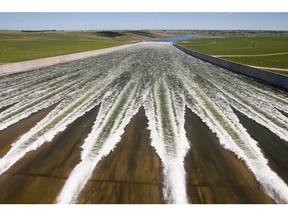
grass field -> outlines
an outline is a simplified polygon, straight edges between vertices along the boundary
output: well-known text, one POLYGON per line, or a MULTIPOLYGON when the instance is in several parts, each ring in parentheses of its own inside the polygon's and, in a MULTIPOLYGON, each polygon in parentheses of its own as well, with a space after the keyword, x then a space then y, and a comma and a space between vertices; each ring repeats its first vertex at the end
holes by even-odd
POLYGON ((238 62, 244 64, 259 66, 266 67, 279 68, 288 69, 288 53, 286 54, 277 55, 271 56, 260 56, 242 57, 225 57, 225 59, 232 61, 238 62))
MULTIPOLYGON (((157 38, 168 37, 186 33, 179 31, 89 31, 82 32, 78 31, 54 31, 32 32, 10 31, 0 31, 0 64, 16 62, 66 54, 111 47, 145 40, 149 40, 157 38)), ((259 36, 259 33, 239 37, 224 32, 225 38, 196 38, 185 41, 179 44, 190 49, 218 57, 248 65, 283 69, 287 71, 281 71, 281 73, 288 74, 288 36, 284 33, 278 37, 276 33, 271 36, 263 35, 259 36)), ((214 32, 201 32, 207 36, 214 32)), ((241 35, 240 33, 248 33, 244 31, 236 34, 241 35)))
POLYGON ((138 41, 170 36, 164 32, 158 31, 159 32, 141 31, 120 31, 80 32, 54 31, 32 32, 8 31, 0 31, 0 64, 16 62, 41 58, 73 53, 111 47, 131 43, 138 41))
MULTIPOLYGON (((192 39, 185 41, 181 42, 180 45, 189 49, 204 53, 232 61, 238 62, 244 64, 255 66, 267 67, 284 69, 288 69, 288 36, 273 36, 269 37, 242 37, 220 38, 200 38, 192 39)), ((282 71, 281 73, 288 74, 288 72, 282 71)))

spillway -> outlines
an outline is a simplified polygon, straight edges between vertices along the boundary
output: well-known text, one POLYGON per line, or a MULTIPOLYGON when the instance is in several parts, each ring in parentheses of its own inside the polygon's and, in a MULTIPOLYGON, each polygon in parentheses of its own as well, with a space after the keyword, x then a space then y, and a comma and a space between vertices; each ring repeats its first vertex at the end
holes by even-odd
MULTIPOLYGON (((261 149, 261 145, 251 136, 239 117, 239 113, 268 130, 280 139, 282 148, 288 150, 288 93, 202 61, 186 54, 174 47, 171 43, 143 42, 124 49, 80 60, 16 74, 1 76, 0 83, 0 146, 6 146, 7 150, 0 159, 0 185, 9 185, 8 178, 21 174, 21 164, 30 159, 38 151, 42 151, 72 124, 98 106, 99 110, 91 126, 84 141, 79 142, 80 155, 61 184, 61 188, 55 196, 53 202, 60 203, 77 203, 87 185, 98 172, 98 168, 109 155, 116 149, 131 121, 143 106, 148 123, 147 127, 150 133, 150 144, 161 163, 160 174, 162 178, 160 185, 162 192, 161 198, 164 203, 194 203, 189 195, 195 185, 188 183, 187 170, 185 162, 188 152, 193 152, 194 140, 188 138, 185 126, 195 122, 186 122, 185 116, 191 112, 198 117, 217 138, 218 148, 228 152, 248 170, 258 190, 266 196, 265 200, 270 200, 277 203, 288 203, 288 181, 283 176, 288 175, 288 166, 284 153, 282 166, 275 169, 275 165, 269 156, 269 151, 261 149), (31 128, 9 142, 1 136, 3 132, 14 134, 9 129, 48 107, 54 107, 31 128)), ((2 195, 0 201, 5 202, 6 197, 2 195)), ((137 149, 137 141, 133 144, 137 149)), ((193 162, 190 167, 193 171, 193 162)))

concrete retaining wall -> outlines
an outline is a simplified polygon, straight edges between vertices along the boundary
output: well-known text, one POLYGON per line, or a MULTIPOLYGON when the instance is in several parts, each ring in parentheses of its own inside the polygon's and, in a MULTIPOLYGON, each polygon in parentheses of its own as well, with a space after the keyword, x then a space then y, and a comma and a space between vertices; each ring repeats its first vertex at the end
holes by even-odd
POLYGON ((0 65, 0 76, 9 74, 14 73, 26 71, 30 70, 49 66, 53 65, 81 59, 85 58, 102 54, 104 54, 122 49, 136 45, 134 44, 128 44, 130 45, 125 45, 114 47, 96 50, 77 53, 45 58, 39 59, 20 62, 0 65))
POLYGON ((204 54, 189 50, 180 46, 176 44, 173 44, 173 45, 187 54, 205 61, 221 67, 230 70, 230 71, 242 74, 258 80, 272 85, 283 89, 288 90, 288 78, 287 76, 283 76, 266 71, 254 68, 244 65, 217 58, 204 54))

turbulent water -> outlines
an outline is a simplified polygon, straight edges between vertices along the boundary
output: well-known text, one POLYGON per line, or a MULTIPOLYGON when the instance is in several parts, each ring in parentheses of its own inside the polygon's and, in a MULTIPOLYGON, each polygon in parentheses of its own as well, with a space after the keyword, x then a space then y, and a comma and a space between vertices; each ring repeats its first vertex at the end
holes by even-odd
POLYGON ((248 78, 230 72, 199 60, 185 54, 169 43, 141 43, 118 51, 68 63, 22 73, 0 77, 0 108, 5 109, 0 114, 0 131, 4 129, 34 113, 54 104, 58 104, 50 113, 29 131, 19 138, 11 147, 8 153, 0 159, 0 175, 5 172, 27 153, 38 148, 47 141, 51 141, 59 132, 64 131, 67 126, 96 106, 101 105, 98 115, 90 132, 82 146, 81 159, 80 163, 74 168, 56 200, 57 203, 75 203, 100 160, 111 152, 120 140, 126 126, 142 105, 147 116, 151 137, 151 144, 161 159, 163 171, 163 197, 167 203, 187 203, 184 161, 185 156, 188 150, 193 147, 186 138, 184 126, 185 107, 191 109, 218 137, 222 146, 236 154, 254 174, 264 191, 278 203, 288 203, 288 187, 282 179, 268 166, 268 162, 255 141, 251 137, 240 123, 233 111, 235 109, 267 128, 282 139, 288 142, 288 119, 282 112, 288 113, 288 93, 264 85, 248 78))

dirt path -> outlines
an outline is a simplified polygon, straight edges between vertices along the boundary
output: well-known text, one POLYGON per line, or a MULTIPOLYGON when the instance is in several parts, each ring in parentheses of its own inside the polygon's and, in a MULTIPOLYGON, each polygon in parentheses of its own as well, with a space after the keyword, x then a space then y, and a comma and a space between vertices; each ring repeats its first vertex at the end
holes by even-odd
POLYGON ((280 53, 276 53, 260 54, 244 55, 213 55, 213 57, 252 57, 267 56, 272 56, 279 55, 288 54, 288 52, 284 52, 280 53))
POLYGON ((216 41, 214 41, 213 42, 206 44, 203 45, 211 45, 216 44, 216 41))
MULTIPOLYGON (((276 53, 266 54, 248 55, 214 55, 212 56, 218 58, 225 57, 249 57, 266 56, 272 56, 277 55, 288 54, 288 52, 284 52, 280 53, 276 53)), ((288 68, 282 68, 268 67, 258 66, 250 65, 246 65, 248 66, 259 69, 268 70, 273 70, 277 71, 288 72, 288 68)))
POLYGON ((288 72, 288 69, 280 68, 266 67, 255 66, 251 65, 246 65, 248 66, 260 69, 267 70, 274 70, 279 71, 288 72))

